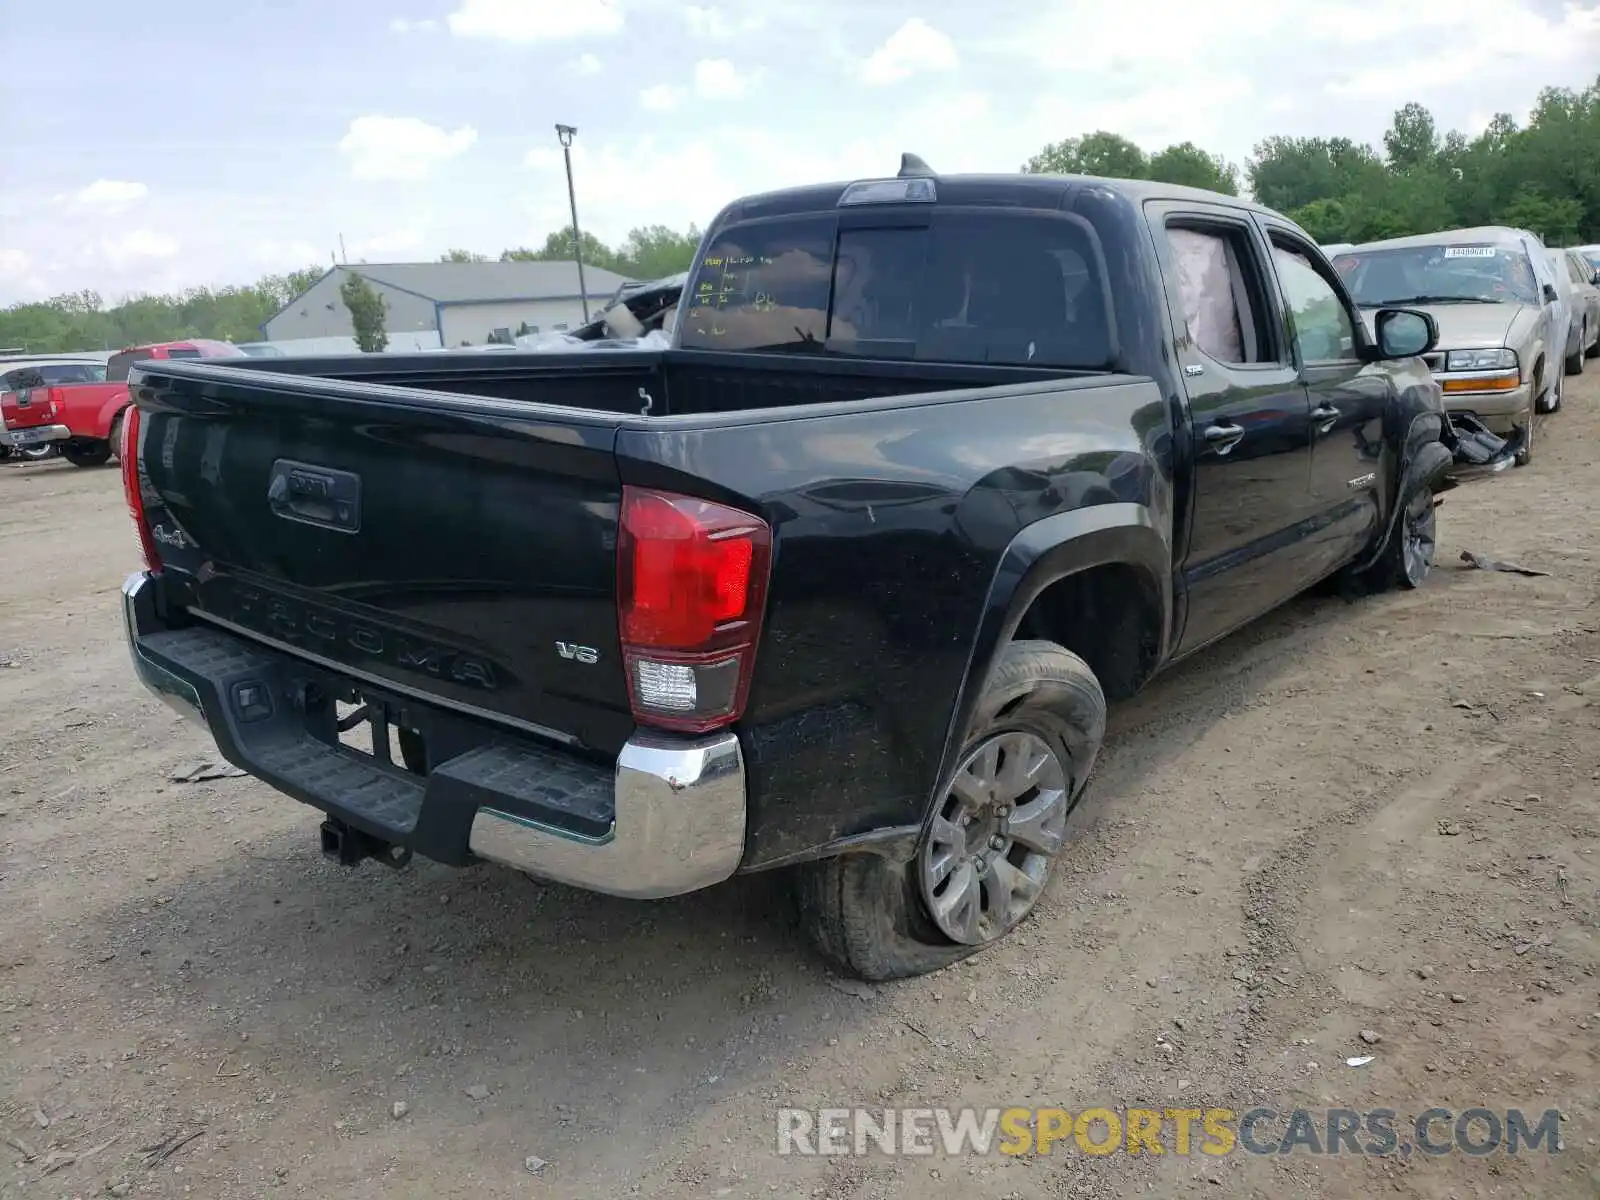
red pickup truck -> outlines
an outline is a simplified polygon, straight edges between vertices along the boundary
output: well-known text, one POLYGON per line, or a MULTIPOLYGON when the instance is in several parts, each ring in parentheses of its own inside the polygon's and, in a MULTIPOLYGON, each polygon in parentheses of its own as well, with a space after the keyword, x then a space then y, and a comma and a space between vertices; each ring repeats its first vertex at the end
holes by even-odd
POLYGON ((0 391, 0 411, 11 445, 20 449, 43 445, 57 445, 62 456, 77 467, 102 466, 111 459, 119 439, 122 414, 129 402, 127 381, 130 365, 141 360, 247 356, 233 344, 203 338, 123 349, 108 360, 104 382, 55 383, 24 366, 7 374, 8 387, 0 391))

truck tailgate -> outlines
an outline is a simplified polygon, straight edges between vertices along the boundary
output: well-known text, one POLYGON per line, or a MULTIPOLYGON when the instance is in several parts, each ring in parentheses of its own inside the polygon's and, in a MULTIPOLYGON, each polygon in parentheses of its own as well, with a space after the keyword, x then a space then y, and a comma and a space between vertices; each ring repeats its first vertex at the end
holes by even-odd
POLYGON ((137 367, 131 386, 143 413, 140 463, 148 482, 149 515, 170 587, 195 617, 390 687, 491 716, 604 753, 615 753, 633 729, 615 619, 616 539, 621 494, 611 418, 511 402, 258 372, 205 371, 207 383, 152 363, 137 367))
POLYGON ((0 417, 10 431, 23 430, 54 423, 55 417, 51 388, 40 387, 13 392, 0 389, 0 417))

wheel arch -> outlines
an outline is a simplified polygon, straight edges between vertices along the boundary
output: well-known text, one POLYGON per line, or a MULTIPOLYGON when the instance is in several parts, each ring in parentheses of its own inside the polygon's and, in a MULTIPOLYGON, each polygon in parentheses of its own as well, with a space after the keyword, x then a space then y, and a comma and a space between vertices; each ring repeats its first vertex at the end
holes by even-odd
POLYGON ((112 429, 118 418, 122 416, 131 405, 131 397, 130 392, 124 391, 108 400, 102 407, 96 421, 96 437, 100 440, 110 440, 112 429))
POLYGON ((1349 569, 1354 573, 1365 571, 1378 561, 1398 526, 1404 507, 1417 488, 1425 486, 1435 489, 1453 461, 1453 454, 1443 441, 1444 417, 1440 411, 1425 410, 1414 413, 1399 442, 1399 455, 1394 474, 1394 487, 1383 526, 1367 551, 1349 569))
MULTIPOLYGON (((1172 638, 1173 593, 1170 545, 1163 520, 1147 506, 1131 503, 1112 503, 1055 514, 1022 528, 1007 546, 993 576, 947 730, 936 780, 942 782, 953 768, 978 699, 1002 649, 1020 633, 1056 641, 1079 655, 1097 672, 1107 666, 1114 676, 1112 688, 1100 681, 1109 698, 1130 694, 1168 657, 1172 638), (1075 621, 1085 607, 1102 619, 1114 608, 1118 635, 1101 639, 1098 620, 1075 621)), ((937 797, 938 782, 925 804, 924 825, 937 797)))

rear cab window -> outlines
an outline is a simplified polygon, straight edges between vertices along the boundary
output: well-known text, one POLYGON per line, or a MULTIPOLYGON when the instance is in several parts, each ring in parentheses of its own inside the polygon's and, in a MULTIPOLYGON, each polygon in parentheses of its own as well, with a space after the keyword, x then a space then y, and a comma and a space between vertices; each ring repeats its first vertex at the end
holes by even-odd
POLYGON ((106 380, 110 382, 126 382, 129 376, 129 369, 133 363, 153 359, 155 355, 152 349, 139 349, 111 355, 107 365, 106 380))
POLYGON ((683 347, 709 350, 804 352, 889 360, 1093 369, 1107 369, 1113 357, 1108 295, 1088 224, 1066 214, 965 210, 924 213, 899 223, 891 214, 792 217, 730 225, 707 247, 691 278, 680 341, 683 347))

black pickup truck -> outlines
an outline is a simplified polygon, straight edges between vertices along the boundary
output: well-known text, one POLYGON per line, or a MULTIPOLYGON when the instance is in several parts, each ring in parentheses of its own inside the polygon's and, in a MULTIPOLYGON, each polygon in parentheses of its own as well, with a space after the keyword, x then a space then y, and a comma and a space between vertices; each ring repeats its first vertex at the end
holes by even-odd
POLYGON ((1163 185, 1078 177, 938 176, 910 155, 896 177, 754 195, 725 207, 705 234, 667 349, 138 363, 129 379, 137 414, 125 423, 124 485, 148 568, 124 584, 125 626, 140 679, 209 729, 227 760, 323 813, 322 848, 340 860, 496 862, 583 888, 643 899, 688 892, 748 871, 795 867, 804 919, 825 954, 867 979, 927 972, 1000 938, 1033 909, 1101 746, 1107 701, 1130 695, 1157 671, 1328 578, 1417 586, 1433 561, 1436 495, 1451 457, 1438 387, 1419 358, 1437 337, 1425 313, 1380 311, 1368 329, 1314 241, 1282 216, 1234 198, 1163 185))

